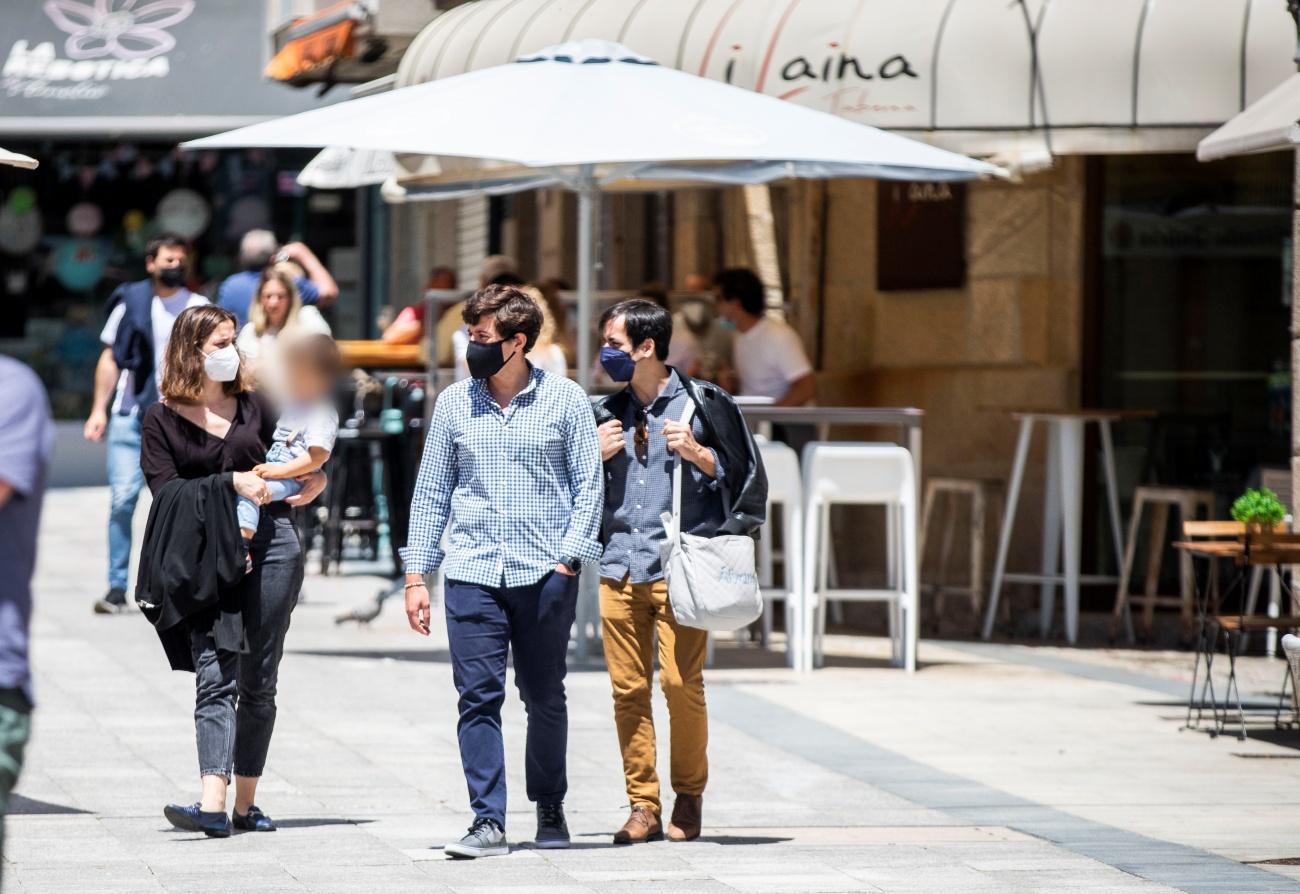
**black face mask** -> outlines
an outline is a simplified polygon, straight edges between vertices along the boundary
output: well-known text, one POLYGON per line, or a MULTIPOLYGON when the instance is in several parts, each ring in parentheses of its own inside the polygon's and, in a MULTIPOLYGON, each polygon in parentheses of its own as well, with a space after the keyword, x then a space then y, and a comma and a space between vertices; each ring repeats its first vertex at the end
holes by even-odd
POLYGON ((181 267, 170 267, 158 270, 155 277, 158 284, 163 287, 168 288, 178 288, 185 284, 185 270, 181 267))
POLYGON ((518 351, 514 352, 508 357, 503 357, 501 347, 505 339, 494 342, 478 342, 470 341, 467 346, 466 361, 472 377, 482 380, 488 379, 497 373, 518 351))

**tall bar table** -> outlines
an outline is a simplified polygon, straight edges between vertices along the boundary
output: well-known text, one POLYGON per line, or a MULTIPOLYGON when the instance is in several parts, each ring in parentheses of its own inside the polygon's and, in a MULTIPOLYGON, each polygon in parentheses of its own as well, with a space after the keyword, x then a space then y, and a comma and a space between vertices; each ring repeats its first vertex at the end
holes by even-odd
POLYGON ((753 428, 759 423, 782 424, 803 424, 816 426, 818 440, 827 440, 832 426, 877 426, 898 428, 898 442, 912 454, 919 488, 921 480, 922 432, 925 410, 916 408, 830 407, 779 407, 768 404, 743 403, 741 408, 747 422, 753 428))
POLYGON ((986 407, 981 409, 1009 412, 1020 424, 994 572, 982 633, 984 640, 991 638, 1004 582, 1041 584, 1040 635, 1046 637, 1051 628, 1056 586, 1064 586, 1065 636, 1070 645, 1077 641, 1080 585, 1116 583, 1115 575, 1081 574, 1082 506, 1085 425, 1096 424, 1100 433, 1111 531, 1117 566, 1122 562, 1123 547, 1111 423, 1126 418, 1149 418, 1155 414, 1147 411, 1013 409, 986 407), (1007 573, 1006 566, 1017 506, 1034 426, 1040 422, 1046 426, 1048 438, 1045 466, 1044 512, 1044 532, 1039 573, 1007 573))

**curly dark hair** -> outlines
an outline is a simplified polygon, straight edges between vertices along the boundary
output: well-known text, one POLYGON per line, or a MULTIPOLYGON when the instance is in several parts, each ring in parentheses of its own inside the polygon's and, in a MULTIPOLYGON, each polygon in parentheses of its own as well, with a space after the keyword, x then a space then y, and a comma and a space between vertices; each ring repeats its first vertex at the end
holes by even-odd
POLYGON ((512 285, 491 284, 481 289, 466 301, 461 317, 467 325, 474 326, 485 315, 494 315, 497 333, 504 339, 509 339, 521 332, 526 336, 525 353, 533 350, 543 323, 542 311, 527 293, 512 285))

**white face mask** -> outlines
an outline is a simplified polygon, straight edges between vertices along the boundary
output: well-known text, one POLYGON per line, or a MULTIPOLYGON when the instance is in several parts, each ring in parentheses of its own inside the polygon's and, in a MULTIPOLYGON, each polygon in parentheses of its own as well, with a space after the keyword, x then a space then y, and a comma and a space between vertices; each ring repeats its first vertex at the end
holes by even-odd
POLYGON ((234 345, 229 345, 204 356, 204 372, 213 380, 219 382, 229 382, 234 380, 238 374, 240 366, 240 356, 234 345))

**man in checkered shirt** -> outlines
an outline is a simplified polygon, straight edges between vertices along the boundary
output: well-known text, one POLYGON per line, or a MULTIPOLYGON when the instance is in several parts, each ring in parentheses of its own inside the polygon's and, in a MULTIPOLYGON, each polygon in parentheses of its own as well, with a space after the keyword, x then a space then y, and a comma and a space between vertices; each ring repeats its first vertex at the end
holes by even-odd
POLYGON ((406 610, 414 631, 429 634, 430 607, 423 577, 443 565, 449 646, 459 701, 458 741, 475 819, 464 839, 443 848, 451 856, 471 858, 508 853, 505 835, 506 785, 500 711, 504 699, 507 653, 513 649, 516 684, 527 713, 526 778, 528 798, 537 804, 537 847, 567 847, 570 841, 562 807, 566 791, 567 714, 564 683, 568 638, 575 614, 580 567, 601 557, 598 535, 603 500, 601 466, 593 413, 587 396, 577 384, 534 367, 524 358, 537 339, 543 316, 534 301, 516 287, 495 285, 484 288, 467 302, 462 315, 469 328, 468 364, 473 378, 448 387, 437 400, 413 497, 410 536, 402 553, 406 574, 406 610), (445 556, 440 544, 447 524, 449 548, 445 556))

